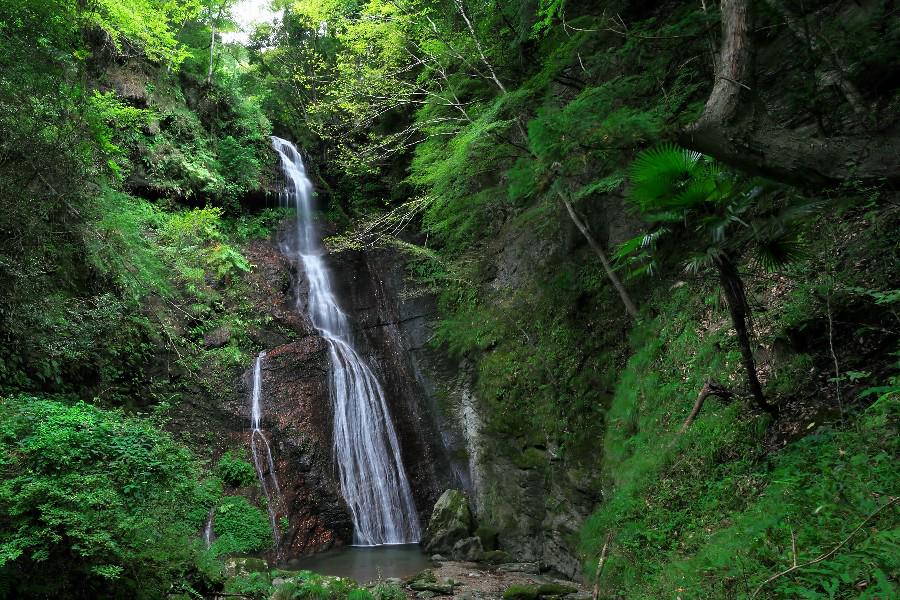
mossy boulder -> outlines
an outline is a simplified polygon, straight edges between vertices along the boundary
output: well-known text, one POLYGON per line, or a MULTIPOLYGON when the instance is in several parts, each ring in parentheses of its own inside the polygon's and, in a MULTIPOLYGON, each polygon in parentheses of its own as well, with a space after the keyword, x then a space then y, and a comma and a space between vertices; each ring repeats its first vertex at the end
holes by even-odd
POLYGON ((544 583, 540 584, 518 584, 510 586, 503 594, 503 600, 535 600, 549 598, 560 598, 578 592, 577 588, 570 586, 557 583, 544 583))
POLYGON ((453 547, 452 554, 455 560, 468 561, 476 561, 484 554, 481 541, 478 537, 472 536, 460 540, 455 543, 453 547))
POLYGON ((449 582, 438 582, 432 570, 425 570, 415 576, 409 581, 408 586, 411 590, 419 592, 430 592, 441 595, 452 594, 453 590, 453 585, 449 582))
POLYGON ((224 566, 224 573, 227 578, 246 576, 251 573, 264 572, 268 572, 269 568, 265 560, 255 557, 238 557, 226 558, 224 566))
POLYGON ((555 596, 557 597, 564 596, 575 593, 578 591, 575 587, 558 583, 543 583, 538 586, 538 594, 543 597, 555 596))
POLYGON ((449 489, 445 491, 438 500, 433 510, 425 536, 425 550, 429 553, 442 553, 451 554, 456 543, 471 536, 475 524, 466 495, 460 490, 449 489))
POLYGON ((540 595, 539 593, 538 586, 532 585, 518 584, 511 586, 504 591, 503 596, 503 600, 538 600, 540 595))

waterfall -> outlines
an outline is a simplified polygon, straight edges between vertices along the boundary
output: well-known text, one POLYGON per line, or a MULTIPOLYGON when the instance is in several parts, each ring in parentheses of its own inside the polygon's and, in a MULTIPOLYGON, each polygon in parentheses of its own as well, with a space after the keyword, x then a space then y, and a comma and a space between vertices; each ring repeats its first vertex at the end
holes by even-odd
POLYGON ((211 548, 213 541, 214 534, 213 530, 214 516, 214 508, 209 510, 207 521, 203 531, 203 539, 205 547, 207 550, 211 548))
POLYGON ((276 554, 280 555, 281 536, 276 516, 276 503, 281 495, 273 459, 269 443, 261 428, 262 418, 262 365, 267 353, 261 352, 255 360, 253 373, 251 399, 251 427, 250 442, 252 458, 257 475, 267 502, 267 509, 272 530, 276 554), (260 445, 265 449, 265 464, 260 457, 260 445), (271 488, 267 481, 267 474, 264 467, 268 467, 268 476, 271 480, 271 488), (276 495, 271 493, 273 487, 276 495))
POLYGON ((343 495, 350 509, 354 527, 354 544, 363 546, 415 543, 422 537, 410 486, 404 471, 396 433, 388 409, 382 386, 354 346, 348 316, 339 308, 324 261, 324 251, 313 217, 312 205, 313 187, 307 176, 301 156, 293 143, 273 136, 273 147, 280 157, 285 183, 282 200, 297 209, 296 227, 289 251, 297 255, 304 269, 309 286, 307 312, 313 324, 328 344, 330 361, 330 390, 334 412, 334 451, 343 495))

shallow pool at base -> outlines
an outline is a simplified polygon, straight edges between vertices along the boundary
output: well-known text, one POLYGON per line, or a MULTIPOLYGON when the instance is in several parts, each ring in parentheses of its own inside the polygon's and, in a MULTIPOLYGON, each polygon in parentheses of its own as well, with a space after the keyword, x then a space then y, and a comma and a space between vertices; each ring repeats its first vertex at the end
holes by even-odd
POLYGON ((308 570, 327 575, 349 577, 361 583, 394 577, 406 577, 417 573, 429 567, 431 563, 418 544, 369 547, 349 547, 288 561, 282 568, 294 570, 308 570))

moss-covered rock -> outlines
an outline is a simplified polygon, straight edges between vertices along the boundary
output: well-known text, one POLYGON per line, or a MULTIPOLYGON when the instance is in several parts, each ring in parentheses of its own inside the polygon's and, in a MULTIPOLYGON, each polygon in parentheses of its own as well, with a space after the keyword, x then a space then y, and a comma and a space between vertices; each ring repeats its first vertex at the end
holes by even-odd
POLYGON ((518 584, 510 586, 503 594, 504 600, 534 600, 548 598, 558 598, 572 594, 579 591, 574 587, 557 583, 543 583, 541 584, 518 584))
POLYGON ((485 551, 494 551, 498 549, 498 531, 492 527, 485 525, 479 525, 474 534, 481 540, 481 545, 485 551))
POLYGON ((474 521, 466 495, 460 490, 449 489, 445 491, 436 503, 431 516, 425 538, 425 550, 430 553, 452 553, 455 544, 461 540, 469 537, 474 528, 474 521))
POLYGON ((559 583, 543 583, 538 586, 538 592, 542 597, 553 596, 564 596, 578 592, 577 588, 559 583))
POLYGON ((451 594, 453 591, 453 585, 450 581, 442 582, 438 582, 432 570, 425 570, 413 577, 408 584, 409 589, 417 592, 421 592, 425 591, 437 594, 451 594))
POLYGON ((537 600, 540 594, 539 593, 538 586, 532 585, 518 584, 511 586, 504 591, 503 596, 503 600, 537 600))

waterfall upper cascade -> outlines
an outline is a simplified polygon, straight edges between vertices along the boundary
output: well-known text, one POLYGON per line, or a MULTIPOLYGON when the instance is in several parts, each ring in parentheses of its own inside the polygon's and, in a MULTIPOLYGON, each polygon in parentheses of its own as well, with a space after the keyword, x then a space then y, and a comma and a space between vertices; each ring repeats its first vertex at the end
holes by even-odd
POLYGON ((276 503, 281 495, 270 446, 266 437, 261 428, 262 420, 262 365, 267 353, 261 352, 257 357, 254 364, 251 398, 251 433, 250 438, 251 452, 255 469, 267 502, 267 509, 273 534, 273 538, 276 554, 280 554, 281 536, 276 517, 276 503), (261 458, 260 453, 263 448, 265 453, 265 464, 261 458), (267 481, 271 481, 271 487, 267 481), (272 493, 274 487, 274 498, 272 493))
POLYGON ((307 312, 313 324, 328 344, 330 363, 330 390, 334 411, 333 439, 342 492, 351 512, 354 528, 354 544, 364 546, 415 543, 421 539, 421 531, 410 487, 402 463, 397 437, 381 384, 354 346, 348 317, 338 305, 324 261, 325 254, 313 216, 313 186, 307 176, 300 153, 291 142, 273 136, 273 147, 280 156, 285 182, 281 200, 297 209, 296 227, 289 252, 297 256, 304 269, 309 285, 307 312))

